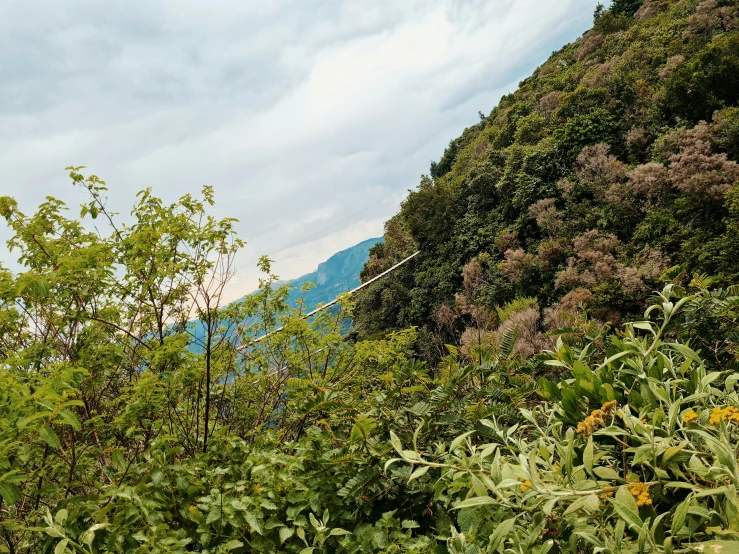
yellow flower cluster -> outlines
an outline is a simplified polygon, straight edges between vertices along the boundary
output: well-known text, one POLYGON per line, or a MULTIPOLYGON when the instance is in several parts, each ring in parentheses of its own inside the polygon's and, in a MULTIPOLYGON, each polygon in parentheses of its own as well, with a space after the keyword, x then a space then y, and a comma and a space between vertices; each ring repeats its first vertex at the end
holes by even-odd
POLYGON ((582 435, 586 439, 591 436, 596 429, 604 425, 606 418, 612 416, 615 412, 617 404, 616 400, 612 400, 603 404, 601 408, 592 411, 590 415, 586 417, 584 421, 578 423, 577 428, 577 433, 582 435))
POLYGON ((532 485, 532 482, 529 480, 524 480, 520 486, 520 490, 521 492, 525 492, 526 491, 528 487, 532 485))
POLYGON ((733 406, 728 406, 724 408, 713 408, 710 416, 709 423, 712 425, 716 425, 723 421, 739 423, 739 409, 733 406))
POLYGON ((630 487, 630 491, 632 495, 636 500, 638 506, 652 505, 652 500, 649 491, 649 486, 646 484, 641 482, 637 482, 630 487))
POLYGON ((693 422, 697 420, 699 416, 694 410, 690 409, 684 413, 682 422, 686 424, 693 422))

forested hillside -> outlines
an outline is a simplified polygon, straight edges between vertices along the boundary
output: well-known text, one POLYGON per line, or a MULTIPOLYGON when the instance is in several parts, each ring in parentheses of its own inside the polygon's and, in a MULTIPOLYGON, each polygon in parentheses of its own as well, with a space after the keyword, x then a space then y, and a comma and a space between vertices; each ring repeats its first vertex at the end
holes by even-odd
POLYGON ((423 328, 428 356, 438 356, 446 342, 459 342, 465 330, 475 330, 475 336, 492 333, 500 324, 494 308, 521 296, 537 298, 545 328, 553 328, 562 318, 555 315, 581 304, 597 319, 615 323, 638 315, 663 272, 673 267, 673 276, 707 272, 723 284, 739 282, 739 194, 733 185, 739 178, 739 6, 728 0, 616 1, 610 10, 596 12, 594 28, 553 55, 492 111, 453 141, 386 226, 384 245, 376 247, 363 275, 369 278, 421 247, 417 261, 362 294, 354 323, 361 337, 369 337, 413 325, 423 328), (484 322, 470 314, 470 303, 487 312, 484 322), (463 284, 463 271, 474 280, 473 290, 463 284))
POLYGON ((222 301, 243 242, 234 232, 234 219, 212 216, 216 195, 211 186, 167 204, 148 189, 140 192, 126 221, 110 209, 105 182, 81 167, 67 168, 73 185, 86 196, 79 212, 50 197, 28 216, 11 197, 0 197, 0 208, 20 270, 0 269, 0 554, 251 553, 583 554, 739 552, 739 108, 739 8, 721 0, 616 0, 609 9, 596 10, 594 29, 553 56, 488 116, 455 140, 391 221, 362 274, 365 280, 419 247, 424 253, 374 286, 354 304, 346 297, 337 309, 304 320, 306 298, 291 306, 291 289, 273 274, 266 256, 258 264, 264 274, 257 292, 229 305, 222 301), (343 334, 353 316, 354 333, 343 334))

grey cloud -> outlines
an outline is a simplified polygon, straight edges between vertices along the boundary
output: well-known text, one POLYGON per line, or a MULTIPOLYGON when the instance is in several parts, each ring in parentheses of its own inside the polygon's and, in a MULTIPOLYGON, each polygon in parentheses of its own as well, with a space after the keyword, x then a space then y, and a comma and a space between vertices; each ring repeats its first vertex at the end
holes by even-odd
MULTIPOLYGON (((239 233, 249 242, 242 264, 312 234, 364 206, 373 205, 355 219, 319 234, 309 246, 282 252, 279 270, 287 278, 303 272, 363 233, 381 234, 382 221, 394 213, 405 189, 412 188, 452 138, 490 109, 555 48, 576 37, 589 25, 595 0, 380 0, 371 2, 348 0, 225 0, 209 2, 174 0, 133 0, 109 3, 90 0, 7 2, 0 6, 0 130, 0 194, 14 194, 28 211, 49 193, 74 203, 79 197, 70 190, 62 170, 68 164, 85 164, 110 183, 112 205, 125 214, 137 190, 149 186, 168 200, 207 184, 216 186, 218 214, 239 217, 239 233)), ((253 271, 239 281, 244 287, 253 282, 253 271)))

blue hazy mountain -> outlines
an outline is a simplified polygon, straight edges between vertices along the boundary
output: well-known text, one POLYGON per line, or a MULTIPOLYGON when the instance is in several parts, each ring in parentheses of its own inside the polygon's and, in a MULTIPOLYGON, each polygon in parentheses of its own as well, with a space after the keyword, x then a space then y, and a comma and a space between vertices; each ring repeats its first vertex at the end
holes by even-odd
POLYGON ((311 310, 319 305, 329 302, 341 294, 356 288, 360 283, 360 273, 369 258, 369 251, 371 247, 384 239, 381 238, 371 238, 333 255, 327 260, 319 264, 317 269, 310 273, 289 281, 288 284, 293 288, 290 294, 290 304, 294 306, 299 298, 304 295, 306 309, 311 310), (315 287, 305 292, 301 291, 302 285, 308 282, 315 283, 315 287))
MULTIPOLYGON (((360 273, 369 258, 369 251, 371 247, 384 239, 372 238, 332 255, 329 259, 319 264, 315 271, 286 282, 291 288, 289 302, 291 306, 296 306, 300 297, 304 295, 305 301, 304 312, 311 311, 320 304, 326 304, 338 296, 355 288, 360 285, 360 273), (316 286, 304 292, 301 290, 304 284, 310 282, 316 286)), ((195 335, 196 343, 202 340, 204 336, 203 325, 198 321, 191 321, 189 325, 191 332, 195 335)), ((195 344, 190 347, 195 351, 200 351, 199 347, 195 344)))

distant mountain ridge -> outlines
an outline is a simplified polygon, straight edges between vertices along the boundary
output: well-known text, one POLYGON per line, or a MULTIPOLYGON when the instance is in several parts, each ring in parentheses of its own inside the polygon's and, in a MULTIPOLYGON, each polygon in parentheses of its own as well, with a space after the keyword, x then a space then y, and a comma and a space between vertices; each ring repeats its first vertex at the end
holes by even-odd
MULTIPOLYGON (((383 238, 372 238, 334 254, 325 261, 319 264, 315 271, 282 283, 291 286, 288 302, 291 307, 295 307, 302 296, 305 301, 304 311, 311 311, 321 304, 325 304, 333 300, 340 295, 353 289, 360 285, 360 273, 369 258, 369 251, 376 244, 383 242, 383 238), (312 283, 316 286, 302 292, 302 286, 307 283, 312 283)), ((204 338, 204 330, 202 322, 195 320, 190 322, 191 331, 198 342, 204 338)), ((193 351, 200 351, 199 347, 194 346, 193 351)), ((243 297, 234 302, 242 301, 243 297)))
POLYGON ((360 273, 369 258, 369 250, 375 245, 383 241, 382 237, 368 239, 356 245, 336 253, 325 261, 319 264, 316 270, 287 282, 292 288, 289 299, 290 304, 294 306, 302 295, 305 299, 305 305, 307 309, 312 310, 320 304, 324 304, 334 299, 338 296, 355 288, 360 285, 360 273), (306 292, 301 291, 302 286, 309 282, 317 285, 306 292))

